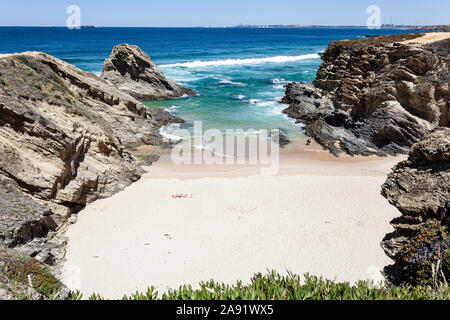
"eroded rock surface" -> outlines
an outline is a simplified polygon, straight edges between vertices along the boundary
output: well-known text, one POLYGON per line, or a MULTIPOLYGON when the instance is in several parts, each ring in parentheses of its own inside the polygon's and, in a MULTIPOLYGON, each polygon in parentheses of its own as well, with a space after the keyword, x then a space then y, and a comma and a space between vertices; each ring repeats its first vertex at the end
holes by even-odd
MULTIPOLYGON (((87 204, 97 199, 111 196, 140 178, 143 172, 139 162, 132 152, 142 145, 163 146, 167 144, 159 133, 161 126, 174 122, 179 123, 184 121, 160 109, 147 107, 108 82, 90 73, 84 72, 65 62, 46 54, 37 52, 27 52, 20 54, 0 55, 0 182, 0 242, 9 247, 19 246, 28 254, 50 264, 62 257, 61 251, 51 252, 52 248, 47 240, 53 232, 87 204)), ((64 243, 61 239, 55 247, 64 243)))
POLYGON ((323 62, 317 74, 316 80, 312 84, 294 83, 287 85, 286 95, 281 102, 291 105, 283 111, 289 116, 306 125, 306 133, 322 144, 328 139, 330 142, 330 151, 336 154, 346 152, 352 155, 391 155, 407 153, 411 145, 417 142, 438 126, 450 126, 449 49, 450 39, 428 44, 402 44, 399 40, 412 39, 421 35, 397 35, 363 39, 332 42, 324 53, 323 62))
POLYGON ((121 44, 114 47, 109 58, 106 59, 102 71, 102 78, 115 85, 120 89, 139 100, 156 100, 177 98, 186 95, 194 95, 195 91, 182 86, 174 81, 168 79, 158 67, 154 64, 149 56, 137 46, 126 44, 121 44))
POLYGON ((382 187, 382 193, 388 200, 392 204, 398 208, 403 215, 391 222, 396 231, 386 236, 381 245, 387 254, 395 261, 403 280, 419 281, 431 275, 431 265, 439 263, 442 270, 448 279, 450 272, 450 240, 448 234, 450 223, 450 128, 438 128, 434 132, 418 143, 413 145, 410 151, 408 160, 398 164, 389 175, 386 182, 382 187))

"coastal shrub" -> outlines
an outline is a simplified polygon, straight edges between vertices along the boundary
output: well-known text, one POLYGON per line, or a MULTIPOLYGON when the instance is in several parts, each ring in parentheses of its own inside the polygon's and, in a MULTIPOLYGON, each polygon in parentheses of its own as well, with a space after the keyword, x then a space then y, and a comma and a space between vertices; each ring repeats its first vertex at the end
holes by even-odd
POLYGON ((429 94, 432 87, 433 87, 433 83, 423 76, 418 76, 416 79, 416 92, 423 96, 424 94, 425 96, 429 94))
POLYGON ((372 68, 375 69, 376 69, 376 68, 380 61, 381 60, 377 58, 373 58, 369 60, 369 62, 372 68))
POLYGON ((432 285, 437 281, 447 281, 450 277, 450 240, 448 236, 448 227, 442 224, 437 220, 430 220, 422 226, 408 243, 399 251, 399 263, 403 277, 405 282, 408 282, 423 285, 432 285))
POLYGON ((338 44, 342 48, 346 50, 354 49, 358 48, 362 48, 370 46, 376 47, 384 45, 391 43, 398 42, 415 39, 419 37, 423 36, 423 34, 417 33, 411 33, 407 34, 402 34, 381 36, 348 40, 345 40, 336 42, 332 42, 332 44, 338 44))
MULTIPOLYGON (((290 273, 284 276, 272 271, 264 275, 259 274, 254 276, 248 285, 238 281, 233 286, 213 281, 199 283, 199 288, 195 289, 190 285, 181 286, 178 290, 169 290, 160 296, 155 287, 148 288, 146 292, 137 292, 121 299, 126 300, 154 300, 158 299, 165 300, 437 300, 450 300, 450 289, 445 281, 434 287, 428 286, 415 286, 407 285, 398 287, 378 285, 367 281, 360 281, 353 285, 347 282, 340 283, 307 274, 304 275, 303 280, 300 276, 290 273)), ((81 292, 74 292, 71 299, 76 300, 82 299, 81 292)), ((90 300, 99 300, 103 298, 99 295, 95 294, 89 297, 90 300)))
POLYGON ((12 164, 21 157, 19 156, 18 152, 15 149, 11 148, 5 148, 3 151, 5 157, 7 161, 11 164, 12 164))
POLYGON ((37 291, 48 298, 56 296, 54 293, 58 291, 61 286, 61 282, 53 275, 50 269, 35 259, 12 254, 7 254, 3 257, 4 263, 3 272, 10 281, 19 283, 25 285, 29 285, 37 291))
POLYGON ((39 124, 43 125, 44 126, 48 125, 49 121, 45 118, 43 116, 39 116, 39 121, 38 119, 39 124))

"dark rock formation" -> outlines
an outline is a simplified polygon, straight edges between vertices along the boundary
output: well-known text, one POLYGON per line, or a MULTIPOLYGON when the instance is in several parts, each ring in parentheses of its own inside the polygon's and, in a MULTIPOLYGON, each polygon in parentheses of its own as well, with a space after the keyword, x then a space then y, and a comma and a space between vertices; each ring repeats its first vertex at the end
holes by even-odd
POLYGON ((306 133, 322 144, 326 140, 330 140, 330 151, 336 154, 346 152, 352 155, 391 155, 407 153, 411 145, 419 141, 432 130, 438 126, 450 126, 449 99, 449 40, 427 44, 404 44, 397 41, 414 38, 420 35, 397 35, 363 39, 332 42, 322 56, 323 62, 313 84, 293 83, 288 85, 282 102, 291 105, 283 111, 291 117, 306 124, 306 133))
POLYGON ((76 218, 75 214, 87 204, 97 199, 111 196, 140 178, 143 170, 132 152, 142 145, 162 146, 167 144, 159 133, 161 126, 174 122, 180 123, 184 121, 158 108, 148 108, 135 99, 104 80, 90 73, 84 72, 65 62, 43 53, 27 52, 22 54, 0 55, 0 178, 2 185, 0 189, 0 243, 9 247, 15 247, 41 261, 51 264, 64 256, 59 249, 65 241, 53 236, 57 229, 76 218))
POLYGON ((289 144, 290 142, 291 144, 291 140, 287 137, 286 130, 282 128, 277 128, 268 131, 268 137, 274 140, 276 139, 274 134, 273 136, 272 133, 276 133, 276 134, 278 137, 278 142, 279 146, 283 148, 289 144))
POLYGON ((437 264, 439 260, 441 268, 448 280, 450 275, 450 238, 448 238, 450 220, 450 128, 439 128, 431 134, 411 148, 408 160, 397 165, 389 175, 386 182, 382 187, 382 193, 403 215, 391 222, 396 231, 386 236, 381 245, 385 251, 396 263, 397 270, 400 270, 400 281, 423 281, 430 278, 432 264, 437 264))
POLYGON ((122 44, 114 47, 110 56, 105 61, 102 72, 102 78, 115 85, 120 89, 139 100, 156 100, 177 98, 186 95, 194 95, 194 91, 182 86, 171 80, 167 79, 158 67, 152 62, 150 57, 143 51, 139 47, 127 44, 122 44))

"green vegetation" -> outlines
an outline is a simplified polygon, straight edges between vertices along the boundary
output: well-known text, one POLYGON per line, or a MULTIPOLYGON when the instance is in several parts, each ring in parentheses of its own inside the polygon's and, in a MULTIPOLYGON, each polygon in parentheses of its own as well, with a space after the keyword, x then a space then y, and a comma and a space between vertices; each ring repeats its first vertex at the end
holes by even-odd
POLYGON ((40 122, 38 123, 44 126, 48 125, 49 121, 47 119, 40 115, 39 118, 38 122, 40 122))
POLYGON ((372 68, 375 69, 379 63, 380 61, 380 60, 376 58, 373 58, 369 60, 369 62, 372 68))
POLYGON ((426 77, 422 76, 418 76, 416 79, 416 83, 417 83, 416 89, 418 93, 424 95, 428 95, 430 92, 431 88, 433 85, 426 77))
POLYGON ((7 161, 11 164, 15 163, 16 160, 20 159, 20 157, 18 153, 15 149, 8 147, 3 150, 3 152, 5 157, 7 161))
POLYGON ((347 40, 332 42, 334 45, 338 45, 344 49, 352 49, 365 47, 370 46, 381 46, 386 44, 398 42, 415 39, 424 35, 420 33, 410 33, 408 34, 403 34, 393 35, 381 36, 366 38, 355 39, 351 40, 347 40))
POLYGON ((401 249, 399 255, 401 257, 400 264, 402 268, 402 273, 405 277, 407 282, 414 283, 421 285, 433 285, 437 282, 442 281, 446 281, 450 276, 450 253, 448 237, 448 230, 447 226, 442 226, 439 220, 429 220, 406 245, 401 249))
MULTIPOLYGON (((260 274, 251 279, 250 284, 246 285, 239 281, 233 286, 218 283, 212 280, 205 283, 200 283, 199 289, 193 289, 191 285, 181 287, 176 290, 170 290, 166 293, 159 295, 155 288, 151 287, 144 293, 137 292, 129 296, 124 296, 122 300, 153 300, 157 299, 168 300, 436 300, 450 299, 450 290, 447 283, 441 283, 436 286, 420 286, 386 287, 368 282, 361 281, 352 286, 348 283, 338 283, 306 274, 302 280, 299 275, 290 274, 282 276, 272 271, 264 276, 260 274)), ((74 292, 71 299, 76 300, 82 299, 80 292, 74 292)), ((88 298, 94 300, 102 300, 101 295, 94 294, 88 298)))
MULTIPOLYGON (((48 298, 51 298, 59 289, 61 285, 60 281, 51 273, 50 269, 46 267, 40 262, 32 258, 19 256, 20 255, 9 253, 3 253, 2 259, 4 262, 3 272, 9 280, 15 283, 19 283, 26 286, 30 285, 37 291, 48 298)), ((27 297, 23 295, 22 299, 26 299, 27 297)))
POLYGON ((28 64, 28 60, 26 56, 22 55, 18 55, 17 57, 16 55, 16 59, 26 64, 28 64))

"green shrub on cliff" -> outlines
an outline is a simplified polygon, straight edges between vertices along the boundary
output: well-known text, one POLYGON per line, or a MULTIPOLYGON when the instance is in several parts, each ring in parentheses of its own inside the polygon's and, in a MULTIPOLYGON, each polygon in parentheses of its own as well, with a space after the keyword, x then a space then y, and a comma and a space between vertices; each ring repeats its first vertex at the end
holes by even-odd
POLYGON ((17 284, 32 288, 45 297, 50 298, 59 290, 62 284, 52 273, 49 268, 40 262, 32 258, 20 255, 12 251, 0 247, 0 261, 1 268, 0 273, 4 274, 11 284, 17 284))
POLYGON ((433 285, 437 282, 442 281, 447 281, 450 277, 450 240, 448 236, 448 227, 440 223, 442 222, 435 220, 428 220, 417 232, 413 238, 400 250, 399 257, 399 263, 404 282, 422 285, 433 285))

